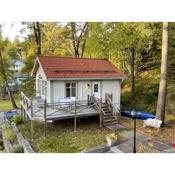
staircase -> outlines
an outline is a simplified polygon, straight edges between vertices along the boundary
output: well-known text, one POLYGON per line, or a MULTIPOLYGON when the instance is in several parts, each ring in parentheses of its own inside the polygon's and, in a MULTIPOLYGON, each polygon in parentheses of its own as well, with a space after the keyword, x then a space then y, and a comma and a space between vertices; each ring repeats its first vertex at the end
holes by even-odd
POLYGON ((101 104, 101 108, 103 115, 103 126, 106 126, 118 124, 118 121, 116 115, 115 117, 112 111, 109 107, 107 103, 103 103, 101 104))
POLYGON ((112 94, 105 93, 105 102, 103 102, 103 104, 101 99, 98 99, 93 96, 90 97, 93 104, 95 103, 97 108, 101 113, 103 126, 107 126, 114 125, 119 123, 118 121, 118 117, 120 113, 120 112, 113 103, 112 100, 112 94))

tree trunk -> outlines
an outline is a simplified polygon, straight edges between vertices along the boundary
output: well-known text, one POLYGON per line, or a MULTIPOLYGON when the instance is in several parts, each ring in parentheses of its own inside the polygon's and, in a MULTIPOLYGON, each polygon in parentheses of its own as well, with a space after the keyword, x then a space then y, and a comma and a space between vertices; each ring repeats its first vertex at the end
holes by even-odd
POLYGON ((83 56, 86 42, 86 38, 85 33, 87 32, 87 25, 88 23, 86 22, 83 27, 81 31, 80 30, 80 35, 78 36, 76 28, 76 24, 75 22, 71 22, 70 24, 71 28, 71 33, 72 41, 74 52, 74 56, 78 58, 79 58, 79 56, 83 57, 81 56, 83 56), (81 55, 80 55, 79 51, 80 45, 82 41, 82 37, 85 37, 83 40, 82 50, 81 55))
POLYGON ((18 108, 15 101, 13 96, 10 90, 9 89, 8 83, 6 83, 6 88, 11 102, 13 109, 14 109, 18 108))
POLYGON ((71 22, 71 29, 72 41, 74 52, 74 56, 78 58, 79 57, 79 53, 77 48, 77 44, 76 31, 75 22, 71 22))
POLYGON ((39 22, 33 22, 33 28, 35 36, 35 39, 37 47, 37 55, 41 55, 41 33, 40 26, 39 22))
POLYGON ((0 64, 3 77, 4 83, 5 81, 6 89, 7 90, 11 103, 13 108, 17 108, 17 106, 12 94, 10 90, 9 91, 8 81, 6 73, 4 66, 3 60, 1 51, 0 52, 0 64))
POLYGON ((130 65, 130 69, 131 73, 130 72, 131 80, 131 97, 134 98, 135 96, 135 68, 134 70, 135 62, 135 48, 133 47, 132 46, 131 51, 130 65))
POLYGON ((168 56, 168 22, 163 22, 162 42, 162 50, 161 67, 160 79, 159 90, 158 99, 157 104, 156 117, 161 120, 162 120, 162 127, 164 127, 165 120, 165 116, 166 98, 167 78, 167 74, 168 56))

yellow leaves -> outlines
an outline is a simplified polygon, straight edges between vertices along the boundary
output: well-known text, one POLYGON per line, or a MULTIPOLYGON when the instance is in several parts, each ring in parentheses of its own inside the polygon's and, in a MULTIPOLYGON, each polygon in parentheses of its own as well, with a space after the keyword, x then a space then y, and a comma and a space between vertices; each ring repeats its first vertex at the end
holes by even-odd
POLYGON ((108 139, 117 140, 117 134, 113 133, 109 134, 107 134, 106 138, 108 139))

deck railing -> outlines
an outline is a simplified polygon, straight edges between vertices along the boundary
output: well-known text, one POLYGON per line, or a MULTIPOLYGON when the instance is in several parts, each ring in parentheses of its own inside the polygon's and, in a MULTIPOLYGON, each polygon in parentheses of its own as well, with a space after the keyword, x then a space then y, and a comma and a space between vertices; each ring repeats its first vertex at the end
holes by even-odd
POLYGON ((90 96, 89 95, 88 100, 76 101, 78 100, 66 102, 60 102, 48 103, 46 99, 29 99, 22 91, 21 93, 21 112, 23 116, 27 116, 28 119, 32 118, 36 113, 37 113, 43 116, 46 116, 46 120, 49 116, 58 115, 58 114, 62 115, 76 114, 88 108, 91 108, 98 109, 98 105, 97 105, 100 101, 100 100, 92 96, 90 96))

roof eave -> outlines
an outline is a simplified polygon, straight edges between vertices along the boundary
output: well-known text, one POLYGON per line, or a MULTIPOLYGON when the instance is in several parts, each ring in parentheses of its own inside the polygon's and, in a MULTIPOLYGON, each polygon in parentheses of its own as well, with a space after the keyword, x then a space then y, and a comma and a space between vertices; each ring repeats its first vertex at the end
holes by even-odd
POLYGON ((90 78, 92 77, 84 78, 80 78, 76 77, 78 78, 48 78, 48 80, 57 80, 57 81, 61 80, 59 81, 64 80, 123 80, 127 78, 128 77, 98 77, 90 78))

